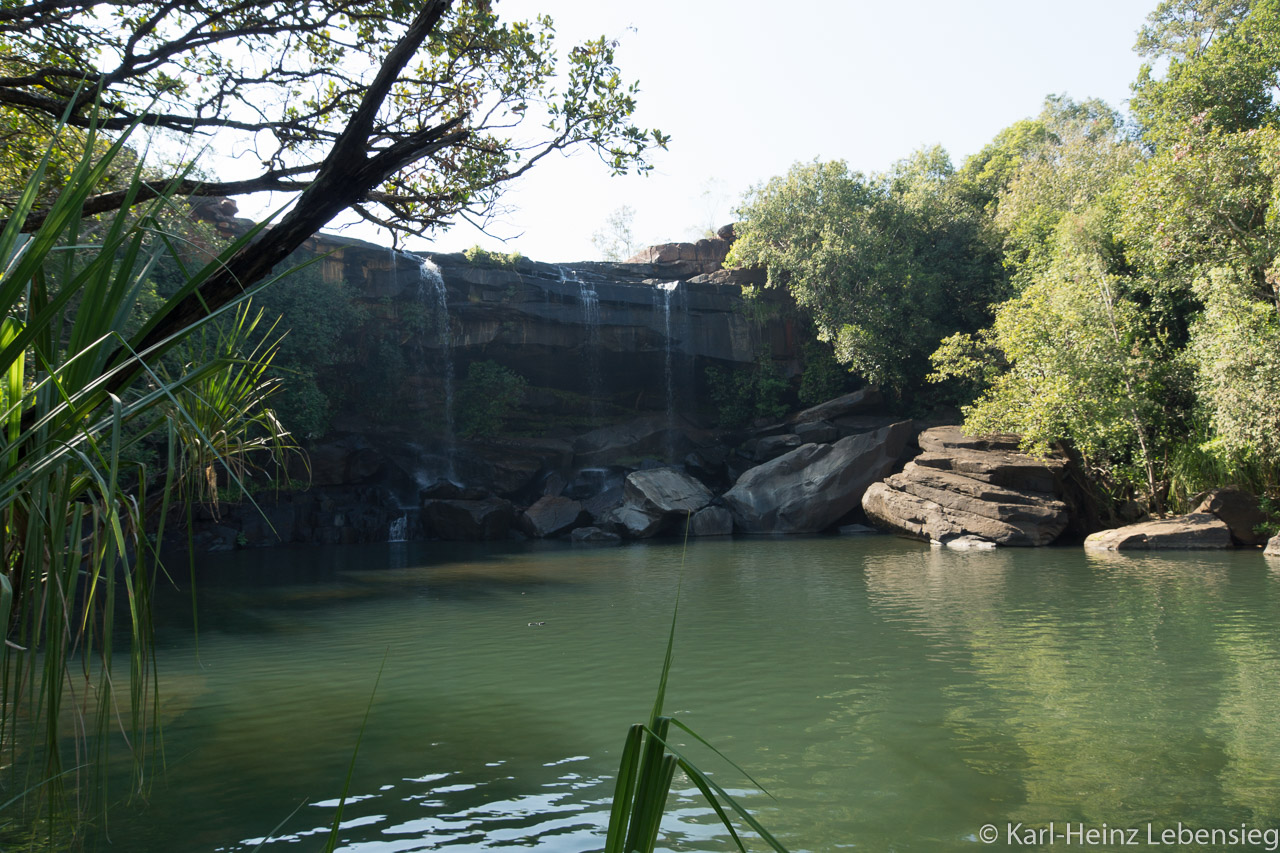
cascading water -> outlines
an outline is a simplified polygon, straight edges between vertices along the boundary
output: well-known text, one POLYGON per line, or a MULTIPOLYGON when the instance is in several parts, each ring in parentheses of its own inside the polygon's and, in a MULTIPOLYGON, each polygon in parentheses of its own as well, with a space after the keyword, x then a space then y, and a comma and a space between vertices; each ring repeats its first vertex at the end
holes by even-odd
POLYGON ((406 513, 390 522, 388 528, 388 542, 406 542, 407 538, 409 526, 409 518, 408 513, 406 513))
POLYGON ((454 405, 454 365, 451 328, 448 310, 447 290, 439 269, 429 258, 418 258, 420 272, 418 294, 420 303, 431 308, 437 341, 440 347, 443 361, 443 381, 445 404, 444 456, 445 465, 444 478, 456 482, 454 467, 455 444, 454 405))
POLYGON ((601 347, 601 323, 598 293, 590 283, 579 279, 576 271, 558 267, 561 282, 566 283, 572 281, 578 285, 580 303, 582 311, 582 319, 587 331, 586 368, 591 420, 598 423, 600 416, 600 405, 603 392, 603 384, 600 365, 601 347))
POLYGON ((667 461, 674 461, 675 451, 674 445, 675 425, 675 394, 673 376, 673 341, 672 316, 672 297, 679 285, 678 281, 656 284, 655 291, 655 301, 662 311, 665 344, 664 359, 664 382, 666 401, 667 434, 666 445, 667 461))

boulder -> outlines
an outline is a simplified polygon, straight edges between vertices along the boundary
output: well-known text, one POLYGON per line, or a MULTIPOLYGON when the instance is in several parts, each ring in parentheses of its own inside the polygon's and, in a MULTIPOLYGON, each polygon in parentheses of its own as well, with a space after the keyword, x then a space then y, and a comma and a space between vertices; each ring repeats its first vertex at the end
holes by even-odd
POLYGON ((557 536, 570 530, 579 523, 584 511, 582 503, 570 498, 558 496, 544 496, 524 511, 519 520, 519 529, 531 538, 547 538, 557 536))
POLYGON ((422 505, 422 518, 426 529, 442 539, 453 541, 497 540, 505 538, 510 530, 515 514, 513 505, 508 501, 493 496, 480 500, 427 500, 422 505))
POLYGON ((1269 557, 1280 557, 1280 534, 1271 538, 1268 542, 1263 553, 1269 557))
POLYGON ((1267 544, 1267 534, 1256 532, 1258 528, 1266 524, 1269 520, 1267 516, 1260 508, 1258 498, 1246 490, 1233 486, 1228 486, 1208 492, 1196 508, 1195 513, 1211 513, 1228 525, 1233 543, 1249 547, 1267 544))
POLYGON ((1036 458, 1017 453, 1017 436, 964 436, 959 427, 937 427, 921 433, 917 441, 923 450, 903 471, 866 490, 861 506, 874 524, 901 534, 942 543, 969 536, 1002 545, 1031 546, 1050 544, 1067 528, 1070 517, 1060 484, 1067 460, 1060 457, 1036 458))
POLYGON ((944 541, 932 543, 951 549, 962 550, 991 550, 997 547, 996 543, 973 535, 965 535, 948 539, 944 541))
POLYGON ((728 473, 726 462, 728 455, 728 450, 721 446, 713 446, 693 451, 686 456, 683 463, 684 469, 710 488, 721 490, 729 485, 726 481, 728 473))
POLYGON ((731 535, 733 531, 733 518, 731 513, 723 507, 707 506, 697 512, 691 517, 690 535, 701 537, 706 536, 724 536, 731 535))
POLYGON ((1167 519, 1149 521, 1095 533, 1085 538, 1084 547, 1089 550, 1109 551, 1128 550, 1218 550, 1232 547, 1231 534, 1228 525, 1216 516, 1205 511, 1167 519))
POLYGON ((646 456, 664 456, 669 452, 676 452, 682 456, 693 448, 681 418, 675 426, 664 414, 652 414, 621 424, 602 427, 577 437, 573 445, 575 467, 582 468, 607 466, 621 462, 634 464, 634 460, 646 456))
POLYGON ((623 486, 624 504, 607 516, 607 520, 620 524, 632 538, 648 538, 671 529, 711 502, 713 495, 702 483, 683 471, 675 468, 666 467, 634 472, 628 475, 623 486))
POLYGON ((618 534, 606 531, 594 526, 577 528, 569 535, 574 544, 597 545, 611 545, 621 543, 621 538, 618 534))
POLYGON ((797 434, 785 434, 762 438, 748 443, 746 448, 754 461, 759 463, 769 461, 799 447, 805 443, 797 434))
POLYGON ((795 425, 794 434, 800 439, 800 443, 832 443, 842 437, 839 428, 829 421, 820 420, 795 425))
POLYGON ((806 444, 769 462, 746 471, 723 497, 738 527, 746 532, 806 533, 819 532, 835 524, 857 507, 867 487, 886 476, 898 463, 913 434, 911 422, 901 422, 870 433, 848 437, 831 444, 806 444))
POLYGON ((866 387, 802 411, 791 416, 787 422, 794 424, 808 423, 839 418, 873 411, 881 405, 883 398, 878 388, 866 387))

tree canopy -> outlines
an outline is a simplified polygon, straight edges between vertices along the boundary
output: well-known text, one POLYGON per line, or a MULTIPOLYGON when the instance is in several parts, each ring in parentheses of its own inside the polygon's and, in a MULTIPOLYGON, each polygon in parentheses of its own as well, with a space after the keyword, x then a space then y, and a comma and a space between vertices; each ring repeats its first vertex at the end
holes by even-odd
MULTIPOLYGON (((293 207, 189 295, 145 325, 133 348, 143 353, 244 292, 341 211, 349 209, 392 230, 422 232, 460 216, 483 217, 493 210, 503 187, 552 152, 578 147, 595 151, 614 172, 649 169, 648 154, 668 141, 664 134, 632 124, 637 86, 625 83, 614 61, 614 44, 602 38, 575 46, 559 62, 551 20, 542 16, 532 23, 499 21, 487 0, 431 0, 421 3, 334 0, 207 4, 194 0, 121 4, 107 0, 41 0, 0 8, 0 108, 38 123, 56 120, 95 131, 148 127, 156 138, 207 140, 261 163, 256 177, 233 181, 205 179, 182 172, 154 174, 146 187, 130 189, 130 203, 143 201, 165 188, 178 195, 231 195, 269 189, 298 193, 293 207)), ((111 210, 126 202, 125 192, 107 191, 86 200, 85 213, 111 210)), ((132 377, 119 373, 112 388, 122 388, 132 377)), ((42 222, 38 211, 25 220, 29 229, 42 222)))
MULTIPOLYGON (((553 151, 581 145, 594 149, 615 172, 649 168, 644 155, 667 138, 631 124, 636 86, 624 83, 614 62, 614 45, 602 38, 573 47, 560 63, 551 19, 511 23, 500 21, 486 0, 432 0, 424 4, 382 0, 284 0, 211 4, 197 1, 118 3, 113 0, 39 0, 0 9, 0 107, 33 121, 52 122, 65 115, 70 126, 121 130, 134 124, 188 139, 192 151, 209 141, 257 166, 255 175, 235 180, 183 179, 180 194, 230 196, 262 190, 301 192, 317 185, 340 196, 338 205, 395 230, 420 232, 458 216, 485 216, 504 184, 553 151)), ((107 193, 89 201, 89 213, 119 206, 121 194, 107 193)))
POLYGON ((897 164, 890 173, 870 177, 852 171, 841 161, 797 164, 785 175, 751 191, 739 211, 741 220, 728 263, 764 266, 768 272, 768 286, 788 288, 800 307, 811 315, 822 339, 833 343, 838 359, 866 379, 899 394, 919 387, 927 370, 927 356, 943 336, 962 329, 975 329, 989 318, 985 311, 1003 285, 996 247, 988 243, 979 210, 963 197, 947 154, 938 148, 921 151, 897 164))

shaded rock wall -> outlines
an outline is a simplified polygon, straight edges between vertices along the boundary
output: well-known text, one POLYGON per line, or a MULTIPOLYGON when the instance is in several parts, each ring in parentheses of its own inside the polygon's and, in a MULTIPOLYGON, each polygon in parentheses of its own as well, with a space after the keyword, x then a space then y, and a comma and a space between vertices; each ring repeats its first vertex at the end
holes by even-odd
POLYGON ((799 371, 799 341, 789 320, 757 321, 743 308, 742 286, 760 282, 758 272, 718 269, 720 261, 692 262, 545 264, 522 258, 469 261, 463 254, 406 254, 360 242, 327 237, 315 247, 333 253, 325 261, 324 274, 345 278, 367 319, 351 344, 352 359, 328 369, 322 379, 345 402, 333 421, 335 431, 429 437, 442 435, 450 376, 455 395, 473 361, 493 361, 519 374, 529 383, 512 426, 528 435, 567 434, 651 412, 677 411, 695 416, 708 410, 707 366, 750 367, 766 347, 787 375, 799 371), (432 266, 442 279, 448 318, 441 314, 440 289, 432 277, 432 266))

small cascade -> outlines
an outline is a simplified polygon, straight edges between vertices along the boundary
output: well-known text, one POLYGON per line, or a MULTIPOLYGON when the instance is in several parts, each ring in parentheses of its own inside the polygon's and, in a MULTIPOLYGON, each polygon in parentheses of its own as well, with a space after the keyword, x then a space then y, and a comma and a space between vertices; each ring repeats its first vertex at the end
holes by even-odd
POLYGON ((409 530, 409 517, 407 512, 400 517, 391 521, 388 526, 388 542, 406 542, 409 530))
POLYGON ((447 290, 439 269, 435 263, 426 258, 419 258, 420 270, 418 297, 420 302, 431 309, 436 335, 444 362, 443 379, 445 402, 445 430, 444 434, 445 456, 445 479, 456 481, 454 467, 455 445, 454 402, 454 365, 451 326, 448 311, 447 290))
POLYGON ((599 421, 603 385, 600 362, 601 358, 601 323, 598 293, 590 283, 579 279, 576 271, 558 267, 561 283, 575 282, 578 287, 583 322, 587 330, 586 369, 591 418, 594 424, 599 421))
POLYGON ((673 372, 672 297, 679 285, 678 281, 656 284, 655 293, 655 300, 659 305, 662 312, 665 343, 664 362, 664 383, 666 399, 667 437, 667 461, 674 461, 675 407, 675 394, 673 372))

